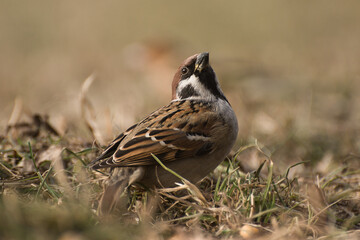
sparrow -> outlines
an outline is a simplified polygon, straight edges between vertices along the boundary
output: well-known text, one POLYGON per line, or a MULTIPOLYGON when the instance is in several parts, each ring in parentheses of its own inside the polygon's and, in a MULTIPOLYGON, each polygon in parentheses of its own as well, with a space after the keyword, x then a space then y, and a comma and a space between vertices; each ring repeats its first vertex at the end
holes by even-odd
POLYGON ((209 62, 209 52, 192 55, 182 63, 175 74, 172 83, 172 99, 169 104, 155 111, 141 121, 130 127, 113 140, 110 144, 90 165, 94 169, 111 168, 111 173, 99 206, 100 213, 109 213, 115 204, 117 196, 132 184, 137 183, 149 188, 158 187, 173 187, 180 180, 174 175, 160 166, 151 154, 156 156, 164 165, 177 173, 192 183, 197 183, 213 170, 223 161, 234 145, 238 132, 238 125, 236 116, 229 102, 221 89, 216 75, 209 62))

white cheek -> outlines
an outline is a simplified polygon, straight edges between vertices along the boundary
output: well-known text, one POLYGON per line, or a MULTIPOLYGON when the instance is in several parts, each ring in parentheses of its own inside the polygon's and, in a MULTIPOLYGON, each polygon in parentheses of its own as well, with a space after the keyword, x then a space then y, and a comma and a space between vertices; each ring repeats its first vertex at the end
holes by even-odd
POLYGON ((192 97, 189 99, 196 98, 212 98, 213 96, 210 92, 210 91, 205 88, 201 83, 199 79, 199 78, 194 75, 191 75, 190 78, 180 81, 177 90, 177 98, 179 98, 179 95, 178 95, 182 90, 182 89, 188 85, 191 85, 197 93, 199 93, 200 96, 192 97))

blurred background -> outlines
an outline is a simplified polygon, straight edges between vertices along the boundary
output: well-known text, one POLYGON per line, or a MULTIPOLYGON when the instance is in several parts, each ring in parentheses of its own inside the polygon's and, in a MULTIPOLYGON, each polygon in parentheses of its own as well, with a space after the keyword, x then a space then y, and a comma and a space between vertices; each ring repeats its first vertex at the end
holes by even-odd
POLYGON ((225 1, 164 1, 83 1, 20 1, 0 0, 0 130, 4 129, 10 117, 16 99, 22 99, 24 115, 34 113, 47 114, 52 122, 66 131, 73 126, 82 126, 79 98, 83 81, 92 74, 96 77, 87 95, 93 104, 100 127, 111 125, 111 130, 103 130, 104 138, 108 140, 155 109, 169 103, 172 77, 180 63, 189 56, 199 52, 209 51, 211 63, 217 74, 223 89, 238 116, 240 131, 236 148, 255 137, 277 155, 279 160, 296 161, 303 159, 322 159, 329 156, 349 154, 360 149, 360 25, 360 1, 331 2, 327 1, 225 1))

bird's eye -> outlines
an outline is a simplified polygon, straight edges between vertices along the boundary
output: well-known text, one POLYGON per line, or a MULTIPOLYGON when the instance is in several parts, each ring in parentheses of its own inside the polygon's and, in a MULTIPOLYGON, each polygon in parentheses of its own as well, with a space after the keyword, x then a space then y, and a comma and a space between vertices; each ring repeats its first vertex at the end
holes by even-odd
POLYGON ((186 67, 183 67, 181 70, 181 71, 183 75, 188 73, 189 71, 190 70, 186 67))

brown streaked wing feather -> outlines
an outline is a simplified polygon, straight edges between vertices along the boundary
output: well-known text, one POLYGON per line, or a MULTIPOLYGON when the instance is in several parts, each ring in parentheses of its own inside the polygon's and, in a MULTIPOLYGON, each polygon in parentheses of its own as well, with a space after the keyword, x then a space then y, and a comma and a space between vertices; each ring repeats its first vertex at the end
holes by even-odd
POLYGON ((157 111, 147 119, 143 120, 134 131, 130 137, 122 141, 112 158, 108 159, 104 165, 111 166, 131 166, 152 165, 157 163, 150 154, 152 153, 158 157, 163 162, 178 160, 201 155, 211 152, 214 148, 214 144, 210 140, 211 129, 217 124, 218 120, 217 116, 206 104, 200 103, 195 103, 192 101, 180 101, 171 104, 157 111))
POLYGON ((123 167, 149 165, 157 164, 151 155, 151 152, 164 162, 173 161, 203 155, 212 151, 215 147, 209 138, 213 129, 219 124, 219 116, 213 112, 209 104, 202 102, 198 102, 191 100, 182 100, 180 101, 173 101, 168 105, 154 112, 142 121, 126 136, 120 141, 113 156, 97 163, 97 168, 110 167, 123 167))
POLYGON ((128 134, 132 132, 137 125, 138 124, 135 124, 130 127, 124 132, 122 133, 111 142, 101 154, 100 156, 99 156, 89 164, 91 167, 95 169, 98 168, 98 164, 99 164, 101 160, 111 157, 116 151, 116 150, 120 144, 120 143, 128 134))
MULTIPOLYGON (((106 163, 110 165, 121 166, 129 166, 152 165, 157 163, 150 154, 152 153, 158 157, 161 161, 165 162, 177 160, 189 157, 196 156, 198 151, 206 146, 211 145, 209 141, 197 140, 189 140, 186 133, 170 129, 166 132, 172 131, 172 134, 167 135, 163 140, 156 140, 156 135, 149 137, 144 136, 136 143, 130 145, 126 148, 120 148, 114 153, 113 159, 109 159, 106 163)), ((133 141, 134 139, 130 140, 133 141)))

